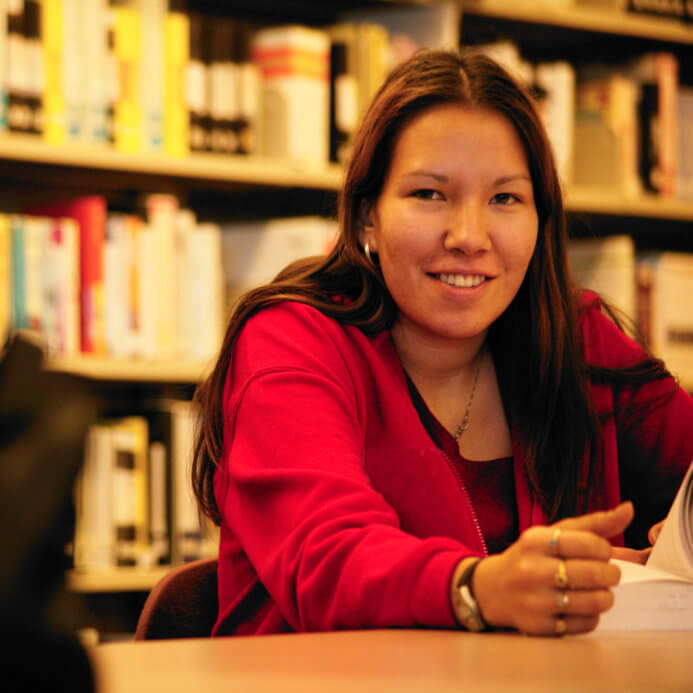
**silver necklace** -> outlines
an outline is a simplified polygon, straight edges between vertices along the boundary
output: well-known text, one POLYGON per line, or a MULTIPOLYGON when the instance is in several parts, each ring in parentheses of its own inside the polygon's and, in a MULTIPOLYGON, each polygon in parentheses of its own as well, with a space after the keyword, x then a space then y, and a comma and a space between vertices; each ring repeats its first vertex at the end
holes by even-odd
POLYGON ((458 444, 463 434, 467 429, 469 425, 470 414, 482 363, 484 352, 483 348, 478 357, 473 379, 471 391, 469 397, 464 414, 456 429, 454 436, 455 440, 458 444))

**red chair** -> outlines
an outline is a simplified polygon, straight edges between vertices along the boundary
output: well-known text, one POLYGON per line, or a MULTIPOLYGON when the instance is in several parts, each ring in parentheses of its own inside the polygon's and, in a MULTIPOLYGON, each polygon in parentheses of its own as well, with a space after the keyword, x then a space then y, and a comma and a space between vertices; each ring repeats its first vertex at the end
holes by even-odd
POLYGON ((138 620, 134 640, 144 640, 199 637, 209 637, 213 626, 217 619, 218 607, 217 584, 217 558, 207 558, 188 563, 174 568, 157 583, 148 596, 138 620))

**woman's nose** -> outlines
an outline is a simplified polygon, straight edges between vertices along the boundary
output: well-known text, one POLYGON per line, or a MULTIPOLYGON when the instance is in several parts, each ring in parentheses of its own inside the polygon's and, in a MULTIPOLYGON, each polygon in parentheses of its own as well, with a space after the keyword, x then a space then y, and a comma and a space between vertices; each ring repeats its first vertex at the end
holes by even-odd
POLYGON ((486 219, 481 204, 475 201, 470 201, 459 205, 450 218, 444 237, 444 245, 447 250, 458 250, 464 254, 473 255, 490 249, 490 238, 488 232, 486 219))

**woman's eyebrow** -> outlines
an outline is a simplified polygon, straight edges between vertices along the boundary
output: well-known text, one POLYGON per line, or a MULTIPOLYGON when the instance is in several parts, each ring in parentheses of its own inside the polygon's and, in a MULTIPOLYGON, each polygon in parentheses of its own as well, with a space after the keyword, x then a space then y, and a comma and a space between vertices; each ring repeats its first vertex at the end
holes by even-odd
POLYGON ((531 184, 533 183, 529 175, 520 173, 520 174, 509 175, 500 177, 494 181, 494 185, 502 185, 519 180, 523 180, 531 184))
POLYGON ((436 173, 436 172, 424 169, 418 169, 413 171, 406 174, 405 175, 406 178, 413 177, 430 177, 442 183, 446 183, 450 180, 447 175, 436 173))

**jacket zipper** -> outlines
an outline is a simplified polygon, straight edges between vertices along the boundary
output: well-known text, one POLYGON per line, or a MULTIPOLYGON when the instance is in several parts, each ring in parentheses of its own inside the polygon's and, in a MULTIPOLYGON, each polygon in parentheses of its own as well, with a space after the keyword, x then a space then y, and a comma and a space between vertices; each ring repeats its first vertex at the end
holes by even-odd
POLYGON ((456 480, 470 511, 477 534, 483 548, 484 556, 488 556, 488 549, 475 510, 461 476, 453 462, 445 451, 441 450, 441 452, 444 457, 456 480))

